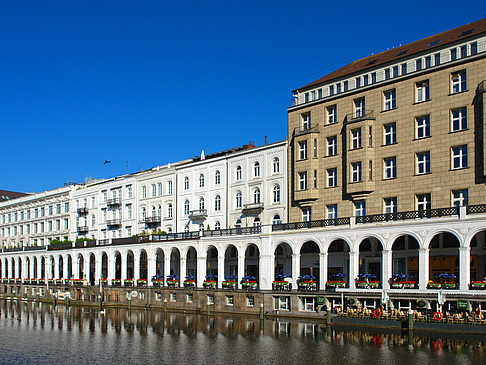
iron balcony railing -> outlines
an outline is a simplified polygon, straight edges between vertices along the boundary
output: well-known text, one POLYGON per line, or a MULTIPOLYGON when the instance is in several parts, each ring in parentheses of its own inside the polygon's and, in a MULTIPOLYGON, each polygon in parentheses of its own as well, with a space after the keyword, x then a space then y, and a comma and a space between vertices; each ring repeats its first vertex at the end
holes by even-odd
POLYGON ((360 121, 363 120, 373 120, 377 119, 374 116, 374 111, 372 110, 366 110, 361 111, 352 113, 346 115, 345 120, 347 123, 360 121))
POLYGON ((161 222, 161 217, 159 216, 154 216, 150 217, 145 217, 145 220, 144 218, 143 223, 148 224, 157 224, 161 222))
POLYGON ((311 125, 302 125, 300 126, 295 128, 294 131, 294 135, 300 135, 308 133, 319 133, 317 126, 318 125, 309 126, 311 125))
POLYGON ((108 220, 107 223, 108 226, 120 226, 121 224, 121 219, 110 219, 112 220, 108 220))
POLYGON ((117 206, 121 204, 121 198, 111 198, 113 199, 108 199, 107 201, 107 205, 110 206, 117 206))
POLYGON ((333 226, 344 225, 349 225, 350 221, 349 216, 344 218, 329 219, 310 221, 303 222, 281 223, 272 225, 272 231, 296 230, 298 229, 313 228, 333 226))
POLYGON ((260 234, 261 232, 261 226, 253 226, 253 227, 231 228, 227 229, 215 230, 211 230, 203 231, 203 237, 216 237, 236 235, 241 235, 260 234))
POLYGON ((77 209, 77 211, 78 215, 84 215, 88 214, 88 208, 86 207, 81 207, 77 209))
POLYGON ((80 233, 85 233, 89 231, 89 230, 88 226, 81 226, 77 227, 77 232, 80 233))

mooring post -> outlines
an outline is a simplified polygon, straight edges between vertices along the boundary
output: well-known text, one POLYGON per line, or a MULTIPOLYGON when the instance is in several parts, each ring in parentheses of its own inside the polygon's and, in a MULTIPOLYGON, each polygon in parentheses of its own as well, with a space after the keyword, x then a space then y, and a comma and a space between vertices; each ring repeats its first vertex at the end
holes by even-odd
POLYGON ((131 297, 129 297, 128 300, 128 309, 130 312, 131 308, 131 297))
POLYGON ((100 310, 102 307, 102 299, 101 295, 98 295, 98 303, 100 310))
POLYGON ((408 314, 408 327, 409 331, 412 331, 413 329, 413 313, 411 309, 409 309, 408 314))
POLYGON ((167 312, 167 298, 164 298, 164 312, 167 312))

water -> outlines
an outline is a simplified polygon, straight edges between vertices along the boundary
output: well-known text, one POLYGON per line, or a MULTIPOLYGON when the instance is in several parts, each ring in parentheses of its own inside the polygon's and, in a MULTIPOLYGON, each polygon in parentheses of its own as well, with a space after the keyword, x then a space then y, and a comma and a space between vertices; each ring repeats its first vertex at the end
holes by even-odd
POLYGON ((327 329, 323 323, 305 322, 298 320, 267 320, 261 321, 257 318, 191 315, 150 311, 130 311, 119 309, 106 309, 105 314, 100 313, 97 309, 56 306, 41 304, 0 301, 0 364, 32 363, 45 364, 89 363, 94 364, 130 363, 159 364, 335 364, 475 364, 486 363, 486 336, 437 335, 433 337, 413 336, 392 331, 366 331, 362 329, 337 328, 327 329))

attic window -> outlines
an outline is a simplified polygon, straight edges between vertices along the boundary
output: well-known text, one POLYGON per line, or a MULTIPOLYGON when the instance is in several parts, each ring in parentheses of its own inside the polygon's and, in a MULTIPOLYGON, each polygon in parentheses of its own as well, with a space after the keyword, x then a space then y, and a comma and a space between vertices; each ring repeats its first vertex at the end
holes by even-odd
POLYGON ((459 37, 460 37, 471 34, 473 31, 473 29, 469 29, 471 30, 463 31, 465 32, 461 33, 459 37))
POLYGON ((438 40, 434 41, 428 44, 427 47, 430 47, 438 44, 442 41, 441 40, 438 40))
POLYGON ((408 48, 407 50, 404 50, 398 53, 396 57, 399 57, 408 53, 409 52, 408 48))
POLYGON ((372 65, 376 63, 378 59, 375 59, 370 61, 364 66, 372 65))

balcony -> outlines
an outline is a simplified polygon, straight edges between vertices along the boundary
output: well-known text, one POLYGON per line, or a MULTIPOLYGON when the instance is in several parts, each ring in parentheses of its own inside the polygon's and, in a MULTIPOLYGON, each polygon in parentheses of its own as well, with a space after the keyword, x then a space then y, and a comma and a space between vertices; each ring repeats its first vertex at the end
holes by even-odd
POLYGON ((318 128, 317 130, 317 125, 312 126, 302 125, 300 126, 295 128, 294 131, 294 136, 302 135, 310 133, 319 133, 318 128))
POLYGON ((80 226, 78 227, 77 228, 77 232, 81 234, 85 234, 89 231, 88 226, 80 226))
POLYGON ((152 225, 159 224, 161 223, 161 217, 159 216, 154 216, 150 217, 145 217, 145 218, 142 222, 148 225, 152 225))
POLYGON ((257 215, 261 213, 264 209, 264 204, 262 203, 251 203, 247 204, 244 204, 243 207, 242 212, 246 215, 257 215))
POLYGON ((107 205, 110 206, 117 206, 121 205, 121 198, 111 198, 113 199, 108 199, 107 201, 107 205))
POLYGON ((207 210, 205 209, 201 209, 197 210, 194 210, 190 211, 189 218, 190 220, 195 221, 204 221, 207 217, 207 210))
POLYGON ((88 213, 88 208, 86 207, 80 207, 82 208, 78 208, 77 211, 78 215, 87 215, 88 213))
POLYGON ((351 113, 346 115, 345 119, 345 123, 353 123, 366 120, 377 120, 374 116, 374 111, 372 110, 367 111, 357 112, 351 113))
POLYGON ((112 219, 107 221, 107 226, 112 227, 120 226, 121 224, 121 219, 112 219))

